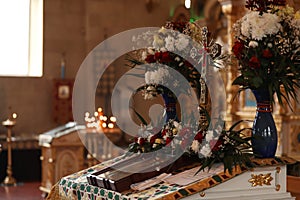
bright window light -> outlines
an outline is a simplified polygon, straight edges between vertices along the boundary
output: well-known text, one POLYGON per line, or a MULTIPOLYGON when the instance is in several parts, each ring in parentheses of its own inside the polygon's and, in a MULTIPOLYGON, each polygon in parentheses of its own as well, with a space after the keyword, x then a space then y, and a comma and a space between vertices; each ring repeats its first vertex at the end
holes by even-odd
POLYGON ((0 76, 32 76, 41 77, 43 70, 42 65, 43 67, 43 0, 2 0, 0 3, 0 24, 1 28, 0 35, 0 76))

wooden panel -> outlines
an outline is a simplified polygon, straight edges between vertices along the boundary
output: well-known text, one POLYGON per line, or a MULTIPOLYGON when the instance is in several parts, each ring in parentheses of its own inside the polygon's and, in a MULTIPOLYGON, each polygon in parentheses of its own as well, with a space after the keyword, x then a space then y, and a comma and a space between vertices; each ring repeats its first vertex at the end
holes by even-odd
POLYGON ((40 189, 45 192, 50 192, 51 187, 62 177, 73 173, 83 169, 85 167, 84 164, 85 158, 84 147, 78 135, 77 131, 74 131, 66 135, 60 136, 62 137, 53 138, 52 142, 48 146, 46 145, 42 146, 42 154, 41 158, 42 170, 42 178, 41 185, 40 189))
POLYGON ((72 95, 74 80, 72 79, 56 79, 54 80, 53 91, 53 117, 54 121, 60 124, 63 124, 73 120, 72 109, 72 95))

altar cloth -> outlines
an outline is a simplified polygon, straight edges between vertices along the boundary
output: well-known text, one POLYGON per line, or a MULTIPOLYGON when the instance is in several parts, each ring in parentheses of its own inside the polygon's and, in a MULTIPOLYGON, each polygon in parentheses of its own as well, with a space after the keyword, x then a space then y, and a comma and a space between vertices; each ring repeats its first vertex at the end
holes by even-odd
MULTIPOLYGON (((197 193, 199 193, 209 188, 213 187, 233 178, 246 171, 249 169, 237 167, 234 168, 232 174, 224 171, 212 176, 190 184, 186 186, 181 186, 174 184, 170 184, 162 182, 142 191, 137 191, 129 190, 121 193, 90 185, 87 180, 87 176, 108 166, 117 161, 113 159, 94 166, 70 175, 62 178, 52 189, 47 198, 49 200, 54 200, 58 199, 67 200, 101 200, 105 199, 124 200, 136 199, 137 200, 159 199, 164 200, 179 199, 197 193)), ((252 159, 254 167, 273 166, 291 164, 296 161, 287 157, 274 157, 276 158, 260 159, 252 159)))

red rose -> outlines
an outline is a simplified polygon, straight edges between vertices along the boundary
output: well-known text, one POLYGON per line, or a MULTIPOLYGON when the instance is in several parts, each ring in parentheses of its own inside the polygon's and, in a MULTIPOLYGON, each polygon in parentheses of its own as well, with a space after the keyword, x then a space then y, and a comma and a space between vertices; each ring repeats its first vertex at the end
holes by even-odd
POLYGON ((156 60, 160 61, 162 58, 162 52, 156 52, 154 55, 155 60, 156 60))
POLYGON ((256 69, 260 68, 260 61, 259 60, 256 56, 252 56, 249 61, 249 66, 252 68, 256 69))
POLYGON ((154 55, 147 55, 147 56, 145 60, 147 63, 154 63, 156 61, 154 55))
POLYGON ((196 140, 200 143, 202 143, 203 138, 204 138, 202 130, 201 132, 199 132, 195 135, 194 140, 196 140))
POLYGON ((161 55, 161 61, 167 63, 165 62, 170 62, 172 60, 169 54, 169 52, 163 52, 161 55))
POLYGON ((172 140, 172 138, 168 137, 166 139, 166 145, 168 145, 172 140))
POLYGON ((221 146, 223 142, 221 140, 217 140, 216 142, 216 140, 212 140, 211 142, 210 140, 210 146, 212 147, 212 151, 216 151, 220 150, 221 146))
POLYGON ((141 137, 139 137, 138 140, 138 144, 142 146, 145 142, 145 139, 141 137))
POLYGON ((269 49, 265 49, 267 50, 263 50, 262 55, 264 58, 271 58, 273 55, 269 49))
POLYGON ((165 130, 164 128, 161 133, 162 136, 165 136, 167 132, 166 128, 165 130))
POLYGON ((158 137, 158 135, 156 134, 150 137, 150 143, 153 144, 158 137))
POLYGON ((244 49, 244 44, 242 42, 238 41, 237 40, 234 44, 233 48, 232 49, 232 50, 234 54, 238 59, 241 58, 243 49, 244 49))

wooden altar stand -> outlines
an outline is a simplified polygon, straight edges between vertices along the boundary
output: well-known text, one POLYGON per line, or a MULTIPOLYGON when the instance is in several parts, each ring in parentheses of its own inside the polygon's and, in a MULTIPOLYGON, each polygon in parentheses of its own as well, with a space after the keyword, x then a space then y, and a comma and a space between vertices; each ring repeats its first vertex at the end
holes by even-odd
POLYGON ((115 163, 119 158, 111 160, 62 178, 52 189, 48 196, 48 200, 61 199, 73 199, 84 200, 91 199, 95 200, 100 199, 110 199, 123 200, 136 199, 140 200, 145 199, 159 199, 163 200, 180 199, 229 199, 233 200, 237 199, 242 200, 264 199, 281 200, 295 199, 290 193, 286 191, 286 165, 294 163, 293 159, 281 157, 280 158, 264 159, 257 159, 253 160, 254 168, 250 170, 238 168, 234 169, 232 174, 223 171, 187 185, 183 186, 162 182, 144 190, 138 191, 130 190, 119 192, 95 186, 89 184, 87 177, 115 163))

